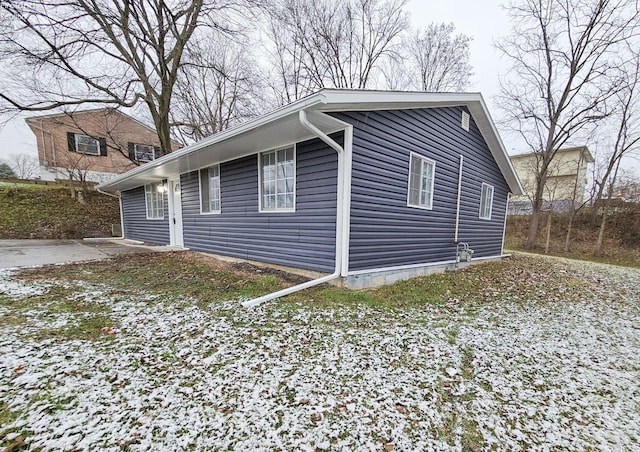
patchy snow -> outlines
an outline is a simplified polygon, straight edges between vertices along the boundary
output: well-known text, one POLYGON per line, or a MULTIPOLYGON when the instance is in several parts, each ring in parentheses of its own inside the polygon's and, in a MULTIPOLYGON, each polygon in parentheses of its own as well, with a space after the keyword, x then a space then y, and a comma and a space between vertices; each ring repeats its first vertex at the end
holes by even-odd
POLYGON ((48 285, 42 284, 24 283, 11 277, 11 276, 16 269, 0 269, 0 295, 4 295, 16 298, 34 296, 40 295, 46 291, 48 285))
MULTIPOLYGON (((0 428, 0 439, 9 442, 20 432, 31 449, 117 450, 127 446, 134 450, 160 449, 309 450, 461 450, 468 446, 511 450, 564 448, 629 450, 640 448, 640 274, 634 270, 588 264, 571 264, 582 282, 591 284, 593 296, 578 302, 534 303, 505 299, 470 310, 457 304, 400 310, 364 308, 359 310, 304 307, 287 310, 275 303, 252 310, 241 309, 236 302, 214 303, 201 310, 191 301, 136 294, 112 296, 106 286, 78 285, 85 302, 109 305, 116 333, 101 340, 42 339, 37 333, 43 328, 60 328, 73 320, 68 313, 49 312, 45 318, 37 307, 21 314, 27 318, 21 326, 0 324, 0 405, 5 404, 16 419, 0 428)), ((30 287, 4 274, 0 283, 0 292, 11 297, 28 297, 30 287)))

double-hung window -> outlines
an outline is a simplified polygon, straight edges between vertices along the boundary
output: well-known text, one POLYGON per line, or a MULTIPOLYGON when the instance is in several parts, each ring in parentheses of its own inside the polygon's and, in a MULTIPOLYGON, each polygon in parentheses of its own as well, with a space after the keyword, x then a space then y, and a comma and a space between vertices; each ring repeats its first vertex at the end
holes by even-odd
POLYGON ((98 156, 106 156, 107 152, 106 139, 102 137, 97 137, 84 134, 81 133, 67 132, 68 150, 77 153, 98 156))
POLYGON ((220 169, 219 164, 200 170, 200 189, 201 209, 201 213, 220 213, 221 209, 220 176, 220 169))
POLYGON ((260 211, 295 211, 295 147, 282 148, 273 151, 261 153, 259 161, 260 179, 260 188, 261 192, 260 201, 260 211))
POLYGON ((432 209, 433 201, 435 166, 435 162, 412 152, 410 158, 408 193, 407 206, 428 209, 432 209))
POLYGON ((100 143, 98 139, 90 136, 77 134, 75 135, 76 147, 76 151, 80 153, 95 155, 100 155, 100 143))
POLYGON ((136 142, 133 146, 134 159, 137 161, 146 162, 152 161, 156 158, 155 151, 155 147, 151 145, 138 144, 136 142))
POLYGON ((164 219, 164 199, 163 192, 159 187, 163 187, 162 183, 151 184, 145 185, 145 199, 147 219, 164 219))
POLYGON ((479 218, 484 219, 491 220, 494 187, 486 183, 482 183, 480 203, 479 218))

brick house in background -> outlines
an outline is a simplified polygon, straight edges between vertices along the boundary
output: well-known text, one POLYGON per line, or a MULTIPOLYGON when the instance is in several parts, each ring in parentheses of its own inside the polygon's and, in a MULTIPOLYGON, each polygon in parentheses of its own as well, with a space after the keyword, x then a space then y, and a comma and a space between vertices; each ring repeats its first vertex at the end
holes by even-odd
MULTIPOLYGON (((36 137, 41 178, 45 180, 66 179, 94 182, 104 182, 141 164, 151 161, 160 156, 159 140, 154 129, 131 117, 113 108, 101 108, 90 110, 37 116, 26 118, 26 122, 36 137)), ((176 149, 180 146, 175 142, 172 149, 176 149)))

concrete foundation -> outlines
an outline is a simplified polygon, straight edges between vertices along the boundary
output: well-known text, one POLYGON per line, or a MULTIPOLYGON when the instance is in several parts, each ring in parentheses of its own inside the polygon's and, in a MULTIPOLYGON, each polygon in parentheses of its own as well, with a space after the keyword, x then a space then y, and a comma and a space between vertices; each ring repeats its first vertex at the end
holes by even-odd
POLYGON ((499 260, 503 256, 496 257, 476 259, 469 262, 461 262, 456 264, 455 261, 402 268, 373 271, 351 275, 341 278, 343 287, 355 290, 361 289, 378 287, 421 276, 448 271, 452 271, 464 268, 474 264, 495 260, 499 260))

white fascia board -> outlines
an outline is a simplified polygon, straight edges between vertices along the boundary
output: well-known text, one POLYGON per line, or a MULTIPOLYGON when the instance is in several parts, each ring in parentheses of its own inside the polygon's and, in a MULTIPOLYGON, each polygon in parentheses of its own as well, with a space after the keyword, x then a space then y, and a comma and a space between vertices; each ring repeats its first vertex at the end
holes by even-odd
POLYGON ((257 129, 264 125, 285 117, 300 110, 310 108, 316 105, 323 103, 324 95, 322 91, 315 94, 278 109, 270 113, 255 119, 213 135, 198 142, 178 150, 165 155, 153 161, 131 170, 113 179, 107 183, 97 186, 103 190, 114 190, 119 185, 129 180, 133 180, 137 178, 144 179, 144 174, 149 174, 154 170, 176 160, 202 149, 224 141, 252 130, 257 129))
POLYGON ((518 177, 514 167, 492 119, 482 96, 478 95, 478 102, 470 103, 468 107, 480 131, 488 145, 491 152, 508 184, 511 191, 514 195, 520 195, 524 194, 524 190, 518 177))
POLYGON ((348 110, 350 106, 354 108, 367 109, 371 108, 376 109, 380 109, 411 108, 412 104, 416 109, 426 105, 436 106, 459 105, 475 101, 480 101, 482 97, 479 93, 434 93, 410 91, 384 91, 362 90, 343 90, 327 89, 325 91, 327 108, 322 110, 348 110))

